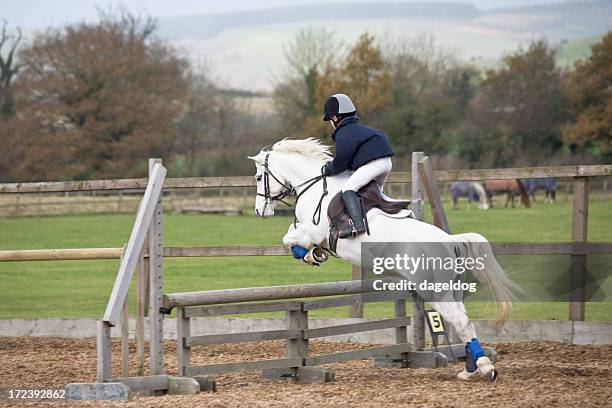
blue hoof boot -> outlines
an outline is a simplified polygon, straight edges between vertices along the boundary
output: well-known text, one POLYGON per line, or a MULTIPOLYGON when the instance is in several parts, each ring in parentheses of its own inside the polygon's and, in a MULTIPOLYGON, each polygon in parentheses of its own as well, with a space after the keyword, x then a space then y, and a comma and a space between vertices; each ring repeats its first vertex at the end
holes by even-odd
POLYGON ((465 345, 466 355, 466 371, 471 373, 478 369, 476 362, 480 357, 484 357, 485 354, 479 342, 475 337, 469 342, 465 345))

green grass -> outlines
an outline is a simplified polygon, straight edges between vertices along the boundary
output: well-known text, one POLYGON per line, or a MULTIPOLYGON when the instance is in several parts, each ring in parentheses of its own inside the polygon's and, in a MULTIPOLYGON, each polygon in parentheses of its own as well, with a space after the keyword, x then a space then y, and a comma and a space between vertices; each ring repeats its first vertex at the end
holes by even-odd
MULTIPOLYGON (((98 261, 13 262, 0 264, 3 297, 0 301, 0 317, 98 317, 102 314, 113 284, 118 265, 116 260, 98 261)), ((351 279, 350 265, 334 258, 317 269, 286 257, 226 257, 222 258, 168 258, 164 260, 166 292, 186 291, 344 280, 351 279)), ((96 247, 121 247, 127 240, 135 217, 128 215, 94 215, 53 217, 0 219, 0 249, 30 249, 96 247)), ((505 209, 496 207, 488 211, 466 210, 463 203, 457 211, 446 210, 454 233, 473 231, 483 234, 492 242, 543 242, 570 241, 572 203, 558 202, 552 205, 537 204, 531 209, 505 209)), ((237 217, 189 215, 164 215, 164 242, 166 246, 245 245, 278 245, 292 218, 280 217, 264 220, 249 216, 237 217)), ((612 242, 612 206, 609 201, 593 199, 589 209, 589 241, 612 242)), ((568 314, 567 303, 540 302, 516 302, 512 319, 566 319, 568 314)), ((549 267, 554 261, 549 257, 501 257, 500 261, 507 270, 528 276, 533 273, 559 273, 549 267)), ((610 320, 612 308, 608 302, 588 304, 586 317, 590 320, 610 320)), ((489 303, 467 302, 470 315, 475 318, 491 318, 494 310, 489 303)), ((366 306, 366 316, 389 315, 391 305, 372 304, 366 306)), ((346 316, 346 308, 319 311, 318 316, 346 316)), ((568 257, 555 257, 564 270, 568 257)))

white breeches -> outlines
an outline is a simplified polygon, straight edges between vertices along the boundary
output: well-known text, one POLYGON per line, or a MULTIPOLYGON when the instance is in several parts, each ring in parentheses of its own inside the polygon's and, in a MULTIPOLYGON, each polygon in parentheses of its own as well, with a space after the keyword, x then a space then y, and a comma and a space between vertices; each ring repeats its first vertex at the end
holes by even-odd
POLYGON ((390 157, 384 157, 369 162, 354 171, 354 172, 345 183, 342 188, 342 192, 352 190, 356 192, 361 188, 373 180, 378 184, 382 192, 382 188, 392 170, 392 161, 390 157))

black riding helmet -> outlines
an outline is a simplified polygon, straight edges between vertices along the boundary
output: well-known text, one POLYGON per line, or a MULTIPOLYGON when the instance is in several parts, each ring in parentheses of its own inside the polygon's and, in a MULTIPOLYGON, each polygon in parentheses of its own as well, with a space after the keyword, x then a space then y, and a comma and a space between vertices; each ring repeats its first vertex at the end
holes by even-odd
POLYGON ((329 121, 331 115, 337 115, 339 116, 356 113, 356 107, 348 96, 344 94, 334 94, 328 98, 324 106, 324 121, 329 121))

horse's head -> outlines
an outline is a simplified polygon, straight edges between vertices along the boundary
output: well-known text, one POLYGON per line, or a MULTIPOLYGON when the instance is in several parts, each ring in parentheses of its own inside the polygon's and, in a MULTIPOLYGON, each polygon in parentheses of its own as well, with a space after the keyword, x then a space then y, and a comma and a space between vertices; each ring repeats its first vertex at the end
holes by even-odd
POLYGON ((256 168, 256 172, 255 176, 257 184, 257 190, 255 210, 257 215, 264 218, 268 218, 274 215, 274 210, 276 203, 292 193, 293 189, 290 184, 280 172, 280 167, 273 163, 277 155, 272 151, 266 151, 262 150, 258 155, 248 158, 254 161, 256 168))
POLYGON ((520 179, 516 179, 517 186, 521 199, 522 204, 527 208, 531 208, 531 200, 526 188, 522 181, 520 179))
POLYGON ((271 150, 263 150, 255 156, 248 158, 254 161, 256 168, 257 192, 255 210, 257 215, 266 218, 273 216, 276 203, 295 192, 294 186, 298 186, 309 177, 319 174, 322 163, 329 159, 329 147, 320 143, 317 139, 309 138, 304 140, 284 139, 274 144, 271 150))

